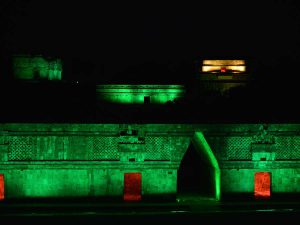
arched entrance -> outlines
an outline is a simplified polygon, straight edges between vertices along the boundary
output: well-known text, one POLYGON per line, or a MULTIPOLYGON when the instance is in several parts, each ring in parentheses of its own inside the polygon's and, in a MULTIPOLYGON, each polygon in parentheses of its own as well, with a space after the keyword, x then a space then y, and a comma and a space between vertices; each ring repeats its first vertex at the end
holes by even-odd
POLYGON ((196 132, 193 137, 191 143, 188 148, 182 160, 178 171, 177 182, 177 191, 178 195, 187 196, 194 196, 206 198, 214 198, 218 200, 220 199, 220 170, 216 159, 213 153, 201 132, 196 132))

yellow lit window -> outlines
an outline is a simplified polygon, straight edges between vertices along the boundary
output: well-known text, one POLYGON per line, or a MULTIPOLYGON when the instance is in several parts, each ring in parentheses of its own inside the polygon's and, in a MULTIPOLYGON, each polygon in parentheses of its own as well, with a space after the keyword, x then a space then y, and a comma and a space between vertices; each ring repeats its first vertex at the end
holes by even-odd
POLYGON ((203 60, 202 68, 202 72, 209 73, 242 73, 246 72, 246 69, 245 60, 203 60))

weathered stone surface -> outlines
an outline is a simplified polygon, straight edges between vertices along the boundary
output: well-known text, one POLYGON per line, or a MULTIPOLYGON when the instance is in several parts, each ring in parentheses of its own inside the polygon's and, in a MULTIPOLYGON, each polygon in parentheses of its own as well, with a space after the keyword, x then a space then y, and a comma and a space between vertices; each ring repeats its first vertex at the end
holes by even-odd
POLYGON ((300 161, 300 125, 278 124, 268 124, 268 133, 262 135, 262 124, 34 124, 11 124, 0 124, 0 173, 5 175, 6 193, 7 198, 38 197, 109 196, 119 196, 123 195, 124 173, 131 172, 142 173, 142 191, 143 195, 172 194, 176 193, 177 185, 177 170, 185 153, 191 142, 191 138, 195 132, 202 132, 216 157, 221 170, 221 192, 226 193, 254 193, 254 172, 270 172, 272 193, 299 193, 300 161), (124 135, 124 131, 128 131, 129 127, 132 132, 124 135))

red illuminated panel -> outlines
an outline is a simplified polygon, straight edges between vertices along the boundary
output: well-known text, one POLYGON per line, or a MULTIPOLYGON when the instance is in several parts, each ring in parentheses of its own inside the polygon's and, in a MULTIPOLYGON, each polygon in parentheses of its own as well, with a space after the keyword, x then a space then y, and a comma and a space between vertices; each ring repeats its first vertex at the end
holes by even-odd
POLYGON ((124 197, 123 195, 124 201, 140 201, 141 199, 141 173, 125 173, 124 176, 124 197))
POLYGON ((258 172, 256 173, 255 174, 255 185, 254 192, 255 198, 269 198, 271 194, 270 190, 271 184, 270 173, 268 172, 258 172))
POLYGON ((223 67, 219 70, 223 73, 227 72, 226 71, 226 69, 227 68, 223 67))
POLYGON ((2 174, 0 174, 0 201, 4 199, 4 175, 2 174))

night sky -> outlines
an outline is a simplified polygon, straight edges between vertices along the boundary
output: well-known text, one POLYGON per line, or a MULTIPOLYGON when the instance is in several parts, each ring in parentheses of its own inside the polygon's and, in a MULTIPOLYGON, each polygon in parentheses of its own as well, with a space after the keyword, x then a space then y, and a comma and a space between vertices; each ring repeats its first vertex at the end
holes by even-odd
POLYGON ((0 2, 1 8, 1 57, 14 53, 33 53, 56 56, 64 59, 66 70, 77 74, 77 78, 88 79, 93 77, 100 80, 108 78, 137 76, 142 79, 152 76, 163 80, 163 73, 168 80, 173 73, 187 71, 193 67, 193 63, 202 58, 243 58, 255 60, 257 65, 277 71, 282 71, 288 63, 292 67, 291 71, 296 70, 300 60, 300 5, 298 1, 280 0, 254 1, 217 1, 211 0, 206 3, 200 1, 196 4, 182 2, 165 4, 151 2, 129 3, 97 3, 97 1, 69 1, 29 0, 25 1, 11 0, 5 0, 0 2))
MULTIPOLYGON (((91 106, 80 107, 83 103, 94 105, 94 83, 142 83, 146 84, 157 83, 182 83, 196 85, 197 70, 196 65, 202 59, 246 59, 254 82, 250 83, 246 88, 233 91, 229 97, 208 101, 210 111, 220 115, 230 115, 228 121, 245 121, 250 118, 262 118, 267 122, 271 117, 273 121, 299 121, 299 108, 295 102, 299 98, 300 32, 300 1, 282 0, 246 1, 200 1, 196 4, 185 2, 159 3, 142 1, 138 3, 129 2, 99 3, 93 0, 78 1, 38 0, 1 0, 0 5, 0 28, 0 59, 1 84, 5 85, 1 79, 6 76, 12 76, 8 67, 12 54, 38 54, 60 58, 63 62, 63 78, 73 84, 83 84, 81 89, 76 88, 71 90, 63 88, 54 90, 57 97, 53 97, 53 104, 63 95, 59 103, 67 109, 65 115, 69 116, 71 112, 78 112, 78 118, 87 118, 85 108, 93 113, 91 106), (86 82, 93 85, 85 87, 86 82), (69 98, 74 100, 63 100, 69 98)), ((19 112, 19 105, 13 108, 14 100, 7 98, 9 112, 7 114, 10 119, 11 112, 19 112)), ((39 114, 42 118, 44 114, 51 116, 48 112, 51 107, 50 101, 45 101, 44 113, 39 114)), ((7 91, 15 92, 8 86, 2 90, 3 95, 10 96, 7 91)), ((27 116, 35 119, 33 107, 27 116)), ((44 98, 40 96, 39 104, 31 103, 39 107, 44 98)), ((30 109, 26 100, 22 109, 30 109)), ((206 119, 195 113, 195 118, 206 119)), ((189 114, 180 118, 193 118, 189 114)), ((112 113, 104 111, 104 116, 112 113)), ((212 121, 218 117, 211 116, 212 121)), ((43 91, 48 97, 48 91, 43 91)), ((37 96, 34 90, 32 96, 37 96)), ((54 91, 50 87, 49 92, 54 91)))

